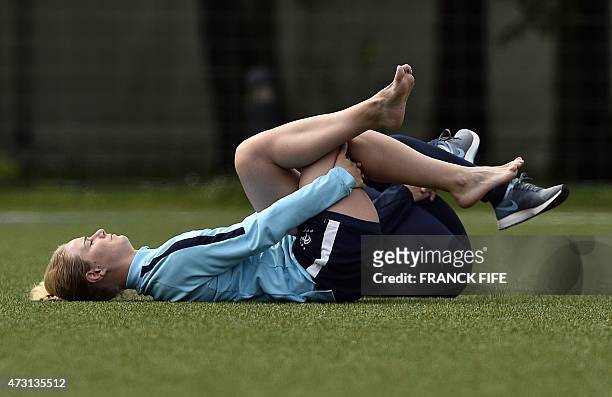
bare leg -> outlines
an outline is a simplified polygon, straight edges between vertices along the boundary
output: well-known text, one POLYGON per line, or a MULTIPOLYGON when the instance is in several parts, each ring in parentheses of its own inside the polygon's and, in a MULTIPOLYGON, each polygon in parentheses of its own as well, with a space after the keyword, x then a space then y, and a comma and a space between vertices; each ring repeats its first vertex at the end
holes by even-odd
POLYGON ((490 190, 501 183, 509 182, 516 174, 517 170, 523 163, 522 159, 518 158, 504 165, 496 167, 465 167, 430 158, 386 135, 370 130, 351 140, 349 146, 349 155, 355 161, 361 162, 363 171, 369 178, 381 182, 406 184, 440 189, 450 192, 460 206, 465 207, 471 206, 490 190))
MULTIPOLYGON (((459 205, 465 208, 471 206, 490 190, 500 184, 508 182, 516 175, 518 169, 523 163, 522 159, 518 158, 502 166, 494 167, 465 167, 430 158, 422 154, 390 137, 374 131, 368 131, 350 141, 349 149, 351 158, 355 161, 361 162, 364 173, 370 178, 380 182, 397 183, 441 189, 451 193, 459 205)), ((242 162, 237 162, 237 170, 246 193, 256 210, 261 210, 280 198, 298 189, 298 175, 292 170, 285 170, 261 157, 252 157, 244 157, 242 162)), ((303 169, 302 177, 299 181, 299 186, 303 185, 306 179, 309 183, 322 173, 320 163, 318 167, 309 166, 303 169)))
POLYGON ((396 129, 400 127, 403 121, 406 100, 414 85, 414 79, 410 65, 397 66, 395 77, 392 82, 372 98, 346 109, 334 113, 321 115, 295 121, 261 133, 246 140, 237 147, 235 158, 235 167, 247 197, 256 211, 260 211, 279 199, 298 189, 299 175, 291 169, 304 167, 313 163, 345 142, 371 128, 396 129))
POLYGON ((405 102, 414 84, 410 66, 406 65, 397 68, 393 82, 370 99, 342 111, 296 121, 259 134, 243 142, 236 151, 236 168, 247 196, 257 211, 296 189, 297 177, 288 170, 307 166, 347 141, 351 140, 353 160, 362 162, 367 175, 383 182, 400 183, 437 188, 451 192, 459 204, 464 207, 470 207, 492 187, 511 180, 522 163, 521 158, 501 167, 479 167, 469 168, 447 163, 427 157, 392 139, 370 130, 364 137, 358 136, 372 126, 396 128, 403 122, 405 102))
POLYGON ((313 163, 326 154, 358 135, 369 129, 398 129, 403 122, 406 101, 414 85, 411 66, 407 65, 397 67, 393 81, 385 88, 369 99, 343 110, 334 113, 319 115, 291 122, 260 133, 244 141, 237 149, 237 154, 241 151, 245 150, 249 151, 258 150, 260 155, 266 157, 277 165, 285 169, 300 168, 313 163))
MULTIPOLYGON (((327 209, 333 212, 349 215, 354 218, 360 219, 372 222, 379 222, 378 214, 372 202, 366 192, 362 189, 358 188, 352 190, 351 194, 327 209)), ((301 175, 299 182, 300 187, 310 183, 318 177, 327 173, 334 166, 338 152, 336 149, 322 157, 321 159, 303 169, 301 175)))

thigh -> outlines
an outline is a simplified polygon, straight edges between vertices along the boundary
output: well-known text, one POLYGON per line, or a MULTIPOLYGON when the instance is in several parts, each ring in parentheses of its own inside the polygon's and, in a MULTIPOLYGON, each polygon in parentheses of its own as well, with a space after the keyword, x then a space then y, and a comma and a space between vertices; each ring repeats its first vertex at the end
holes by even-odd
POLYGON ((404 185, 393 185, 381 192, 377 192, 373 202, 379 216, 382 232, 391 235, 466 235, 465 229, 454 211, 438 195, 434 201, 426 200, 414 202, 410 193, 404 185))
MULTIPOLYGON (((245 141, 237 148, 235 156, 235 167, 241 183, 247 197, 255 210, 260 211, 266 208, 273 203, 283 197, 294 192, 300 187, 312 182, 318 177, 327 173, 334 165, 339 149, 335 149, 313 163, 301 169, 301 174, 295 170, 288 170, 278 166, 266 154, 266 149, 261 146, 262 140, 258 140, 253 137, 245 141)), ((350 195, 332 206, 327 210, 372 222, 378 222, 378 215, 370 199, 363 189, 354 189, 350 195)))
POLYGON ((289 170, 278 166, 262 153, 257 144, 251 140, 247 140, 238 147, 235 154, 235 168, 244 191, 255 211, 260 211, 266 208, 281 198, 286 196, 292 193, 298 189, 300 176, 296 170, 289 170))
POLYGON ((395 134, 390 136, 419 152, 429 157, 450 163, 456 164, 468 167, 474 167, 474 164, 462 158, 448 152, 430 143, 424 142, 412 137, 399 134, 395 134))
POLYGON ((460 219, 451 207, 440 197, 437 195, 434 201, 427 200, 423 200, 417 203, 416 206, 422 209, 434 217, 450 231, 454 235, 468 235, 460 219))
MULTIPOLYGON (((346 215, 354 218, 371 222, 379 222, 378 215, 375 208, 366 192, 362 189, 358 188, 353 190, 349 196, 341 200, 329 208, 328 211, 346 215)), ((303 168, 299 182, 300 187, 312 182, 318 177, 327 173, 330 169, 334 167, 339 148, 327 154, 312 164, 303 168)))
POLYGON ((402 221, 393 232, 393 234, 404 235, 453 235, 453 233, 438 219, 430 213, 418 205, 414 205, 409 213, 402 221))

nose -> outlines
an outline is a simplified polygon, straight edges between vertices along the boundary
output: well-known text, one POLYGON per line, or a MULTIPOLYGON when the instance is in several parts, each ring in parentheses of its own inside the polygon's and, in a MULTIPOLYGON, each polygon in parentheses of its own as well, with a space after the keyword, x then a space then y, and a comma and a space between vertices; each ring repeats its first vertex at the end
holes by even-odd
POLYGON ((98 237, 104 238, 106 235, 106 231, 103 229, 98 229, 94 234, 91 238, 98 237))

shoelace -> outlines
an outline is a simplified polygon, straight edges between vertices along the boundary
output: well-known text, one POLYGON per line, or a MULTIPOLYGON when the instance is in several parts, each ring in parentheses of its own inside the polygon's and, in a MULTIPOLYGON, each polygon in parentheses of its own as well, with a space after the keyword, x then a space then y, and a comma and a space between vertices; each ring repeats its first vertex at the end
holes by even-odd
POLYGON ((459 138, 454 137, 449 129, 444 129, 437 140, 445 142, 448 141, 452 140, 456 140, 459 138))
POLYGON ((531 180, 533 179, 529 177, 528 178, 527 173, 523 172, 519 177, 515 179, 515 181, 513 185, 513 189, 517 189, 537 192, 538 191, 544 189, 531 183, 526 182, 527 180, 531 180))

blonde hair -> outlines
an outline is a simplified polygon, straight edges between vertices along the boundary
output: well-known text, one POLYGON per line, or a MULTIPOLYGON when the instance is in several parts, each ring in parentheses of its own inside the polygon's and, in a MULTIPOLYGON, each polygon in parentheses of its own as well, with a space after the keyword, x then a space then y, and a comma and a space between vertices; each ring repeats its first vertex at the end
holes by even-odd
POLYGON ((37 283, 39 284, 34 285, 30 293, 30 299, 34 301, 60 300, 60 298, 56 296, 49 294, 45 287, 44 280, 37 283))
POLYGON ((41 301, 62 299, 69 300, 109 300, 117 296, 120 291, 119 289, 114 289, 104 288, 88 281, 85 276, 92 266, 89 262, 78 256, 72 255, 68 255, 64 244, 59 246, 51 256, 43 280, 32 288, 30 295, 30 300, 43 300, 41 301))

